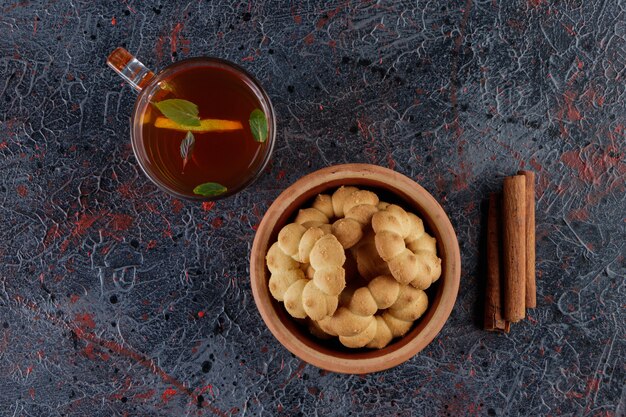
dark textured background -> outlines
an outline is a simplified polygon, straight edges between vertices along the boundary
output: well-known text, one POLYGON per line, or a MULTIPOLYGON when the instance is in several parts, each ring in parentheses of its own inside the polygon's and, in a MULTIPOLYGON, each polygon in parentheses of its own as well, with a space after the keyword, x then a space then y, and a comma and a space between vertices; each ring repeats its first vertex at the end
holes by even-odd
POLYGON ((222 415, 305 416, 518 415, 624 416, 626 412, 625 274, 626 150, 626 6, 623 2, 596 0, 332 2, 120 1, 2 2, 0 9, 0 260, 0 416, 222 415), (440 335, 422 353, 395 369, 367 376, 347 376, 323 372, 296 359, 269 334, 255 307, 248 282, 248 252, 261 216, 278 193, 302 175, 330 164, 361 161, 390 167, 417 180, 442 203, 458 233, 463 263, 462 283, 454 311, 440 335), (156 189, 139 171, 129 143, 129 119, 135 95, 105 64, 105 55, 122 44, 153 69, 186 57, 212 54, 241 64, 259 78, 272 98, 278 114, 278 140, 272 163, 260 181, 243 193, 212 205, 174 200, 156 189), (538 308, 508 336, 480 330, 481 273, 479 256, 484 198, 520 167, 537 171, 538 308))

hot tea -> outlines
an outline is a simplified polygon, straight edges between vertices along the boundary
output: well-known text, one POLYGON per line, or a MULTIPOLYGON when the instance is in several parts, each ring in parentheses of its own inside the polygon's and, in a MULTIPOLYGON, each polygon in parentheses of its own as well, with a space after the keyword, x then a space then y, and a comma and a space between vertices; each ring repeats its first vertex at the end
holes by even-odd
POLYGON ((272 128, 273 116, 269 102, 260 89, 242 70, 220 60, 199 58, 185 61, 169 67, 145 88, 136 105, 133 130, 133 148, 146 174, 158 185, 175 194, 190 198, 211 198, 233 194, 254 180, 269 158, 272 142, 269 138, 272 128))

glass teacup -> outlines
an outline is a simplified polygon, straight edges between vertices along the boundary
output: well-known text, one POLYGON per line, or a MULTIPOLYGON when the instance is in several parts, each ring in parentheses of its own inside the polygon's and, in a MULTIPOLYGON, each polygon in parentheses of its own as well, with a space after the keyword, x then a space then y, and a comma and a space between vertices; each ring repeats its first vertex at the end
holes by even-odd
POLYGON ((228 196, 240 191, 257 179, 269 161, 275 141, 275 114, 269 97, 255 78, 238 66, 222 59, 205 57, 186 59, 171 65, 156 74, 149 70, 125 49, 118 48, 109 55, 107 63, 139 93, 134 108, 131 124, 131 140, 135 156, 146 176, 161 189, 177 197, 195 200, 211 200, 228 196))

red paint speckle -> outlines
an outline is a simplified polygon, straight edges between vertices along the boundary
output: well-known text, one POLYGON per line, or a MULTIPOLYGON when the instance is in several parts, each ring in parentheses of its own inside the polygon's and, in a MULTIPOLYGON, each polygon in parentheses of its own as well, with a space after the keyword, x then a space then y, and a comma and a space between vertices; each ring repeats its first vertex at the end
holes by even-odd
POLYGON ((111 25, 115 26, 117 24, 116 17, 112 17, 111 21, 111 25))
POLYGON ((77 314, 75 317, 75 321, 81 329, 86 330, 91 330, 95 329, 96 325, 95 321, 93 320, 93 316, 89 313, 86 312, 82 314, 77 314))
POLYGON ((318 20, 316 24, 316 29, 322 29, 327 23, 330 20, 337 15, 340 11, 342 7, 340 6, 333 10, 331 10, 327 12, 321 17, 318 20))
POLYGON ((162 401, 166 403, 171 399, 171 397, 177 394, 177 390, 172 388, 167 388, 163 393, 161 397, 162 401))
POLYGON ((440 194, 446 191, 448 184, 447 180, 446 179, 441 173, 437 173, 435 177, 435 185, 440 194))
POLYGON ((184 205, 181 200, 175 199, 173 199, 172 202, 172 209, 173 213, 178 214, 184 207, 184 205))
POLYGON ((77 302, 79 300, 80 296, 76 294, 72 294, 70 297, 70 303, 73 304, 77 302))
MULTIPOLYGON (((467 172, 463 171, 459 173, 458 174, 453 172, 454 176, 453 186, 455 191, 461 191, 465 190, 469 188, 469 184, 467 180, 468 178, 467 172)), ((461 166, 461 169, 463 169, 463 166, 461 166)))
POLYGON ((130 183, 125 183, 120 185, 117 189, 118 193, 125 199, 132 199, 134 194, 131 190, 131 186, 130 183))
POLYGON ((157 214, 161 214, 160 213, 158 209, 154 203, 151 203, 149 202, 145 204, 146 209, 151 213, 157 214))
POLYGON ((537 198, 541 198, 541 197, 549 185, 548 176, 543 173, 543 166, 538 162, 536 158, 530 158, 529 165, 536 171, 537 175, 536 194, 537 198))
POLYGON ((588 397, 589 394, 597 392, 599 389, 601 380, 598 378, 588 378, 586 387, 585 392, 585 393, 588 397))
POLYGON ((578 107, 578 93, 573 90, 569 90, 564 93, 562 104, 556 113, 556 115, 559 121, 559 125, 561 136, 566 137, 568 136, 569 132, 565 123, 567 122, 574 123, 584 119, 578 107))
POLYGON ((583 394, 575 391, 569 391, 566 393, 566 397, 569 399, 579 399, 583 398, 583 394))
POLYGON ((576 92, 569 91, 564 94, 564 103, 563 114, 565 114, 570 122, 575 122, 583 119, 580 112, 576 106, 575 103, 577 96, 576 92))
POLYGON ((207 212, 211 211, 214 207, 215 206, 215 202, 203 202, 202 205, 202 210, 206 212, 207 212))
POLYGON ((592 86, 590 86, 582 93, 581 98, 585 100, 585 103, 588 108, 598 107, 602 107, 605 102, 605 98, 602 93, 592 86))
POLYGON ((176 52, 177 49, 177 45, 178 37, 183 28, 183 24, 181 23, 177 23, 175 27, 173 29, 171 35, 171 39, 170 44, 172 53, 176 52))
POLYGON ((82 213, 74 224, 75 226, 71 233, 72 236, 76 237, 84 235, 93 225, 95 222, 104 216, 104 213, 93 215, 82 213))
POLYGON ((47 231, 43 241, 44 247, 48 247, 53 241, 60 237, 61 237, 61 233, 59 232, 59 228, 58 224, 53 224, 47 231))
POLYGON ((138 393, 133 396, 134 399, 142 400, 146 400, 151 398, 154 396, 155 392, 154 388, 149 390, 143 393, 138 393))
POLYGON ((304 43, 308 45, 312 45, 314 43, 315 39, 313 33, 309 34, 304 38, 304 43))
MULTIPOLYGON (((75 272, 75 269, 73 265, 74 261, 74 258, 70 258, 65 264, 65 267, 67 271, 72 273, 75 272)), ((88 256, 92 256, 89 254, 88 252, 88 256)))
POLYGON ((576 36, 576 32, 574 30, 572 25, 562 24, 562 25, 570 36, 576 36))
POLYGON ((567 217, 571 220, 585 221, 588 220, 588 219, 590 215, 588 211, 585 207, 577 209, 570 211, 570 212, 567 217))
POLYGON ((160 62, 163 59, 164 55, 164 46, 166 42, 166 37, 164 36, 160 36, 157 40, 155 47, 155 50, 157 58, 160 62))
POLYGON ((606 174, 612 166, 615 169, 617 174, 621 176, 626 175, 626 165, 624 161, 625 156, 615 146, 609 146, 604 149, 590 146, 581 149, 565 152, 561 157, 561 161, 567 166, 575 170, 577 177, 587 183, 594 184, 600 182, 600 177, 606 174))
POLYGON ((21 184, 17 186, 16 189, 17 192, 20 196, 25 197, 28 195, 28 189, 25 185, 21 184))
POLYGON ((199 389, 197 395, 203 394, 203 393, 208 391, 210 394, 210 395, 214 397, 215 396, 212 388, 212 384, 209 384, 199 389))
POLYGON ((203 318, 205 314, 204 311, 199 311, 197 314, 198 318, 203 318))
POLYGON ((216 217, 211 223, 214 228, 218 228, 222 227, 223 223, 223 219, 220 217, 216 217))
POLYGON ((112 214, 112 227, 113 231, 123 231, 127 230, 133 225, 134 219, 132 216, 125 214, 112 214))
POLYGON ((94 344, 92 343, 88 343, 84 349, 82 349, 81 353, 86 357, 91 360, 93 360, 97 359, 97 355, 94 352, 94 344))
POLYGON ((181 35, 184 25, 181 23, 177 23, 173 29, 171 33, 170 42, 171 53, 177 52, 178 44, 182 45, 181 52, 185 53, 185 54, 189 52, 189 47, 190 41, 186 39, 181 35))
POLYGON ((154 249, 157 245, 157 244, 156 240, 150 240, 148 243, 147 248, 150 249, 154 249))
POLYGON ((294 377, 301 378, 302 376, 303 371, 307 364, 306 363, 301 361, 299 365, 291 374, 281 386, 281 388, 284 388, 294 377))

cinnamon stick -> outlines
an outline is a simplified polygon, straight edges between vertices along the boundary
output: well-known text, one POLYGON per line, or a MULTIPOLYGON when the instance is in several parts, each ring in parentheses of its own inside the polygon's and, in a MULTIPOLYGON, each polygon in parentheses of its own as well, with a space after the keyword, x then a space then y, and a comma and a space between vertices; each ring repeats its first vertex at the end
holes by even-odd
POLYGON ((502 313, 502 290, 501 281, 500 258, 500 196, 496 193, 491 193, 489 200, 487 230, 487 273, 485 303, 484 320, 484 326, 485 330, 494 331, 503 331, 507 333, 510 331, 510 323, 503 318, 502 313))
POLYGON ((519 175, 504 178, 502 211, 503 225, 503 256, 504 282, 504 318, 511 322, 517 322, 525 317, 525 303, 526 277, 525 266, 526 242, 525 235, 526 227, 525 223, 526 187, 525 175, 519 175))
POLYGON ((535 175, 534 171, 518 171, 518 175, 524 175, 526 182, 525 192, 526 206, 526 231, 525 235, 526 243, 526 287, 525 300, 526 308, 536 308, 536 285, 535 254, 535 175))

